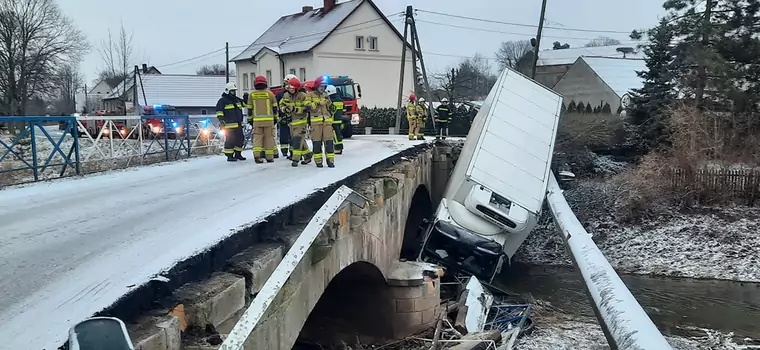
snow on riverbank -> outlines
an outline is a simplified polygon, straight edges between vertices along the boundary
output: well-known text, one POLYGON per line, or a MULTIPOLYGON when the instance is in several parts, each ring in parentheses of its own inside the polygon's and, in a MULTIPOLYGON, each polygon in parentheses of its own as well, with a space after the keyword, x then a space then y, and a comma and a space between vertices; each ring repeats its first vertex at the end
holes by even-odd
MULTIPOLYGON (((519 350, 564 350, 587 349, 610 349, 600 326, 592 319, 582 319, 578 317, 560 314, 554 314, 536 318, 536 327, 531 335, 520 338, 516 345, 519 350)), ((673 336, 665 336, 668 342, 674 350, 715 350, 754 349, 754 347, 739 345, 732 340, 732 334, 725 334, 709 330, 702 330, 703 336, 688 338, 673 336)))
MULTIPOLYGON (((620 272, 681 277, 723 279, 760 282, 760 257, 755 251, 760 245, 760 208, 739 206, 723 207, 697 207, 685 212, 672 211, 655 220, 642 221, 632 224, 621 224, 612 219, 603 202, 588 193, 590 187, 604 193, 603 186, 583 184, 565 192, 565 196, 578 217, 611 264, 620 272)), ((542 220, 542 224, 530 235, 515 257, 516 261, 525 263, 555 265, 567 265, 572 264, 552 220, 542 220)))

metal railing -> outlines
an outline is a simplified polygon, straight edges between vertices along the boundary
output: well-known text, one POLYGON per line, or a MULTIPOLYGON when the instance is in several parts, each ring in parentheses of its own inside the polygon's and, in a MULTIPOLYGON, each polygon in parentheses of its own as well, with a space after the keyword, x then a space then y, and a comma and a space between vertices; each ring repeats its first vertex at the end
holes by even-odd
POLYGON ((559 230, 588 290, 596 314, 608 342, 612 349, 649 350, 664 350, 672 349, 663 336, 606 259, 583 226, 572 212, 553 174, 550 174, 548 192, 546 199, 559 230))
POLYGON ((76 174, 81 174, 78 136, 76 132, 76 119, 72 117, 33 116, 27 117, 13 117, 1 117, 0 119, 9 129, 7 135, 0 131, 0 174, 31 176, 34 182, 45 178, 46 169, 61 167, 58 177, 64 176, 68 169, 73 169, 76 174), (60 135, 49 130, 51 123, 58 124, 60 135), (70 137, 71 141, 64 143, 70 137))
POLYGON ((367 204, 368 200, 345 185, 341 185, 320 208, 312 218, 278 265, 249 306, 245 311, 219 349, 228 350, 242 350, 246 340, 254 330, 292 274, 304 258, 331 216, 347 201, 362 208, 367 204))

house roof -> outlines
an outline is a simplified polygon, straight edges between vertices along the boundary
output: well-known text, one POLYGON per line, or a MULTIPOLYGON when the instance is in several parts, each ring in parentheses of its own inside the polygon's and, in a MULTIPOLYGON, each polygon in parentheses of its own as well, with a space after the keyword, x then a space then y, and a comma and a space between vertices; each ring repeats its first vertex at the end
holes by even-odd
MULTIPOLYGON (((144 75, 142 78, 142 88, 138 93, 139 98, 138 103, 145 105, 147 99, 147 105, 165 104, 180 107, 210 107, 215 106, 224 89, 226 82, 226 76, 220 76, 188 75, 179 74, 162 74, 158 75, 144 75), (144 99, 142 90, 146 93, 144 99)), ((113 95, 108 98, 114 98, 117 96, 113 95)), ((234 79, 233 75, 229 78, 234 79)), ((130 89, 132 85, 130 80, 130 89)), ((138 87, 140 86, 138 79, 138 87)))
MULTIPOLYGON (((539 51, 537 66, 560 65, 571 65, 580 57, 600 57, 623 58, 623 53, 616 50, 621 47, 632 47, 624 45, 613 45, 609 46, 587 47, 539 51)), ((633 47, 634 53, 625 54, 625 58, 636 58, 643 59, 644 55, 642 51, 637 51, 636 47, 633 47)))
POLYGON ((645 60, 641 59, 590 57, 582 57, 577 60, 582 60, 621 98, 630 91, 635 88, 641 88, 645 81, 637 75, 636 71, 643 71, 647 70, 646 64, 645 60))
POLYGON ((377 12, 385 23, 396 33, 400 40, 404 40, 401 35, 380 10, 371 0, 351 0, 342 3, 338 3, 326 14, 321 7, 305 13, 301 12, 282 17, 276 22, 255 41, 239 54, 232 58, 231 61, 246 60, 259 53, 263 48, 267 48, 281 55, 306 52, 317 46, 331 34, 361 5, 367 1, 377 12))

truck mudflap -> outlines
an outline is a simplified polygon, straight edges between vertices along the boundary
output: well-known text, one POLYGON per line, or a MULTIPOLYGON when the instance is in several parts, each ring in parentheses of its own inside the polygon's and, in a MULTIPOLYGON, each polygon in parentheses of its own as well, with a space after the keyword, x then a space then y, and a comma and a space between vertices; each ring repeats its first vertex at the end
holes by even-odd
POLYGON ((450 273, 470 275, 486 281, 491 282, 495 276, 501 269, 502 264, 506 257, 501 244, 453 225, 443 220, 436 220, 429 224, 420 255, 420 260, 441 265, 450 273))

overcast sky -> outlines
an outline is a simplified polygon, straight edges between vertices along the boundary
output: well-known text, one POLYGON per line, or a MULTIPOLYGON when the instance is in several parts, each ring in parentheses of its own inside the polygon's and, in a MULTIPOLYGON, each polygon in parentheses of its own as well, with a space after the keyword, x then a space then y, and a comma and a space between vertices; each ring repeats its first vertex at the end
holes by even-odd
MULTIPOLYGON (((214 63, 224 63, 224 51, 190 61, 178 63, 224 47, 225 41, 230 42, 232 57, 253 41, 281 16, 299 12, 302 6, 322 7, 322 0, 268 1, 264 0, 222 1, 198 0, 133 0, 126 2, 111 0, 58 0, 63 10, 87 36, 93 47, 81 67, 89 83, 95 77, 101 62, 97 49, 110 30, 118 32, 121 21, 128 31, 134 31, 134 43, 137 60, 156 66, 164 73, 194 73, 200 65, 214 63)), ((630 43, 627 34, 606 32, 629 32, 635 28, 652 27, 664 13, 661 0, 622 1, 618 0, 548 0, 545 25, 564 29, 545 29, 541 49, 550 48, 553 41, 567 42, 573 47, 581 46, 590 39, 602 35, 630 43), (585 29, 590 31, 576 31, 571 29, 585 29)), ((492 59, 501 41, 525 40, 535 36, 536 28, 478 21, 418 12, 418 30, 428 71, 440 71, 455 65, 463 57, 468 57, 478 53, 492 59), (450 27, 453 26, 482 29, 478 30, 450 27), (433 22, 451 25, 445 26, 426 22, 433 22)), ((374 0, 380 8, 399 29, 400 17, 390 15, 404 10, 408 4, 418 9, 503 22, 531 25, 537 24, 541 5, 541 0, 517 1, 495 0, 374 0)))

